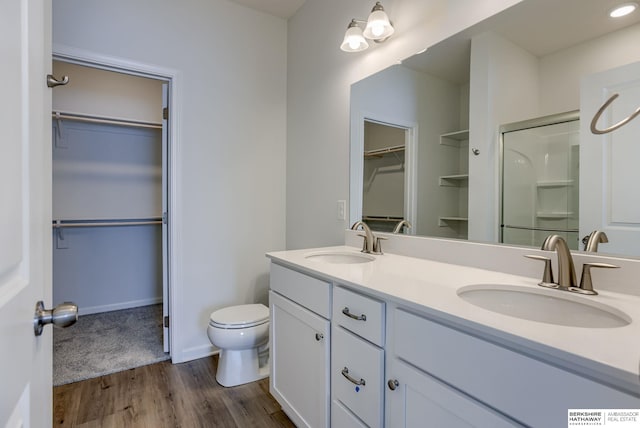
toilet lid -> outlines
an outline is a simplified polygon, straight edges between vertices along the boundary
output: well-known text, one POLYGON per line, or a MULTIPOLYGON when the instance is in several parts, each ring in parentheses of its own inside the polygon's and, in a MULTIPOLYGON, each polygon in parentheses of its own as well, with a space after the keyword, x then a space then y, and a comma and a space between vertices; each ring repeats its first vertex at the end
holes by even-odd
POLYGON ((265 323, 269 318, 269 309, 265 306, 261 304, 248 304, 246 305, 231 306, 213 312, 210 316, 210 324, 224 328, 240 328, 249 327, 265 323))

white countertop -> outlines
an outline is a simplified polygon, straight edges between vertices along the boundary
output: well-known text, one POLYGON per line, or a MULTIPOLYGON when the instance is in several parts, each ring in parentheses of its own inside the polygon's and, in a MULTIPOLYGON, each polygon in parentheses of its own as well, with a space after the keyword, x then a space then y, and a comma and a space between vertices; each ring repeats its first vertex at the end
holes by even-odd
MULTIPOLYGON (((474 305, 460 298, 457 293, 458 288, 473 284, 506 284, 538 289, 539 279, 391 254, 376 256, 372 262, 353 264, 335 264, 304 258, 310 253, 326 251, 360 253, 355 247, 340 246, 311 249, 273 252, 266 254, 274 262, 360 290, 430 316, 483 338, 617 388, 640 395, 640 297, 599 290, 598 296, 576 296, 571 298, 591 300, 617 309, 627 314, 633 320, 629 325, 613 328, 582 328, 536 322, 500 314, 474 305)), ((567 293, 557 289, 552 292, 567 293)))

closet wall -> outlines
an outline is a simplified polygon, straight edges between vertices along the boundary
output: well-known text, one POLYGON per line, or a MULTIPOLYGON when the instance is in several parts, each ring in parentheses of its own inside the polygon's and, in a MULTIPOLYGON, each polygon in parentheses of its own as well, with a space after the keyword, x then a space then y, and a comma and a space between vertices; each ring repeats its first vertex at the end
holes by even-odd
MULTIPOLYGON (((81 314, 95 313, 162 302, 162 232, 160 219, 162 215, 162 128, 117 125, 58 119, 53 117, 53 221, 63 223, 117 223, 109 226, 53 228, 53 292, 55 304, 69 300, 77 302, 81 314), (124 226, 122 222, 137 224, 124 226), (141 219, 150 224, 140 224, 141 219)), ((56 76, 69 75, 70 84, 54 89, 52 111, 160 124, 162 112, 162 82, 55 61, 53 70, 56 76)))

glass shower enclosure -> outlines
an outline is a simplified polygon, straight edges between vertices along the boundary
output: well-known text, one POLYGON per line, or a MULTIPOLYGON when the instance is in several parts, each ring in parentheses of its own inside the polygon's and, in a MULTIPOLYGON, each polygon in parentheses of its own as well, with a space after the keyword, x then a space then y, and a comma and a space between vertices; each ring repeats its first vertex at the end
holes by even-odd
POLYGON ((500 128, 501 166, 501 200, 500 241, 509 244, 540 247, 547 235, 558 234, 564 238, 571 249, 579 249, 578 227, 579 215, 579 112, 576 111, 504 125, 500 128))

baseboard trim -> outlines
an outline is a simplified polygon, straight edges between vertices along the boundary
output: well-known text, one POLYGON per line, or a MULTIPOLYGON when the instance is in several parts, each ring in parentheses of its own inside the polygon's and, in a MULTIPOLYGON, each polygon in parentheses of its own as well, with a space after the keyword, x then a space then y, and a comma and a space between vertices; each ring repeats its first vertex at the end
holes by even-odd
POLYGON ((187 348, 181 352, 180 352, 179 356, 172 354, 172 363, 177 364, 211 356, 219 353, 219 349, 210 344, 187 348))
POLYGON ((162 297, 156 297, 154 298, 144 299, 132 301, 122 302, 111 304, 86 307, 79 307, 78 310, 79 315, 86 315, 119 310, 162 303, 162 297))

